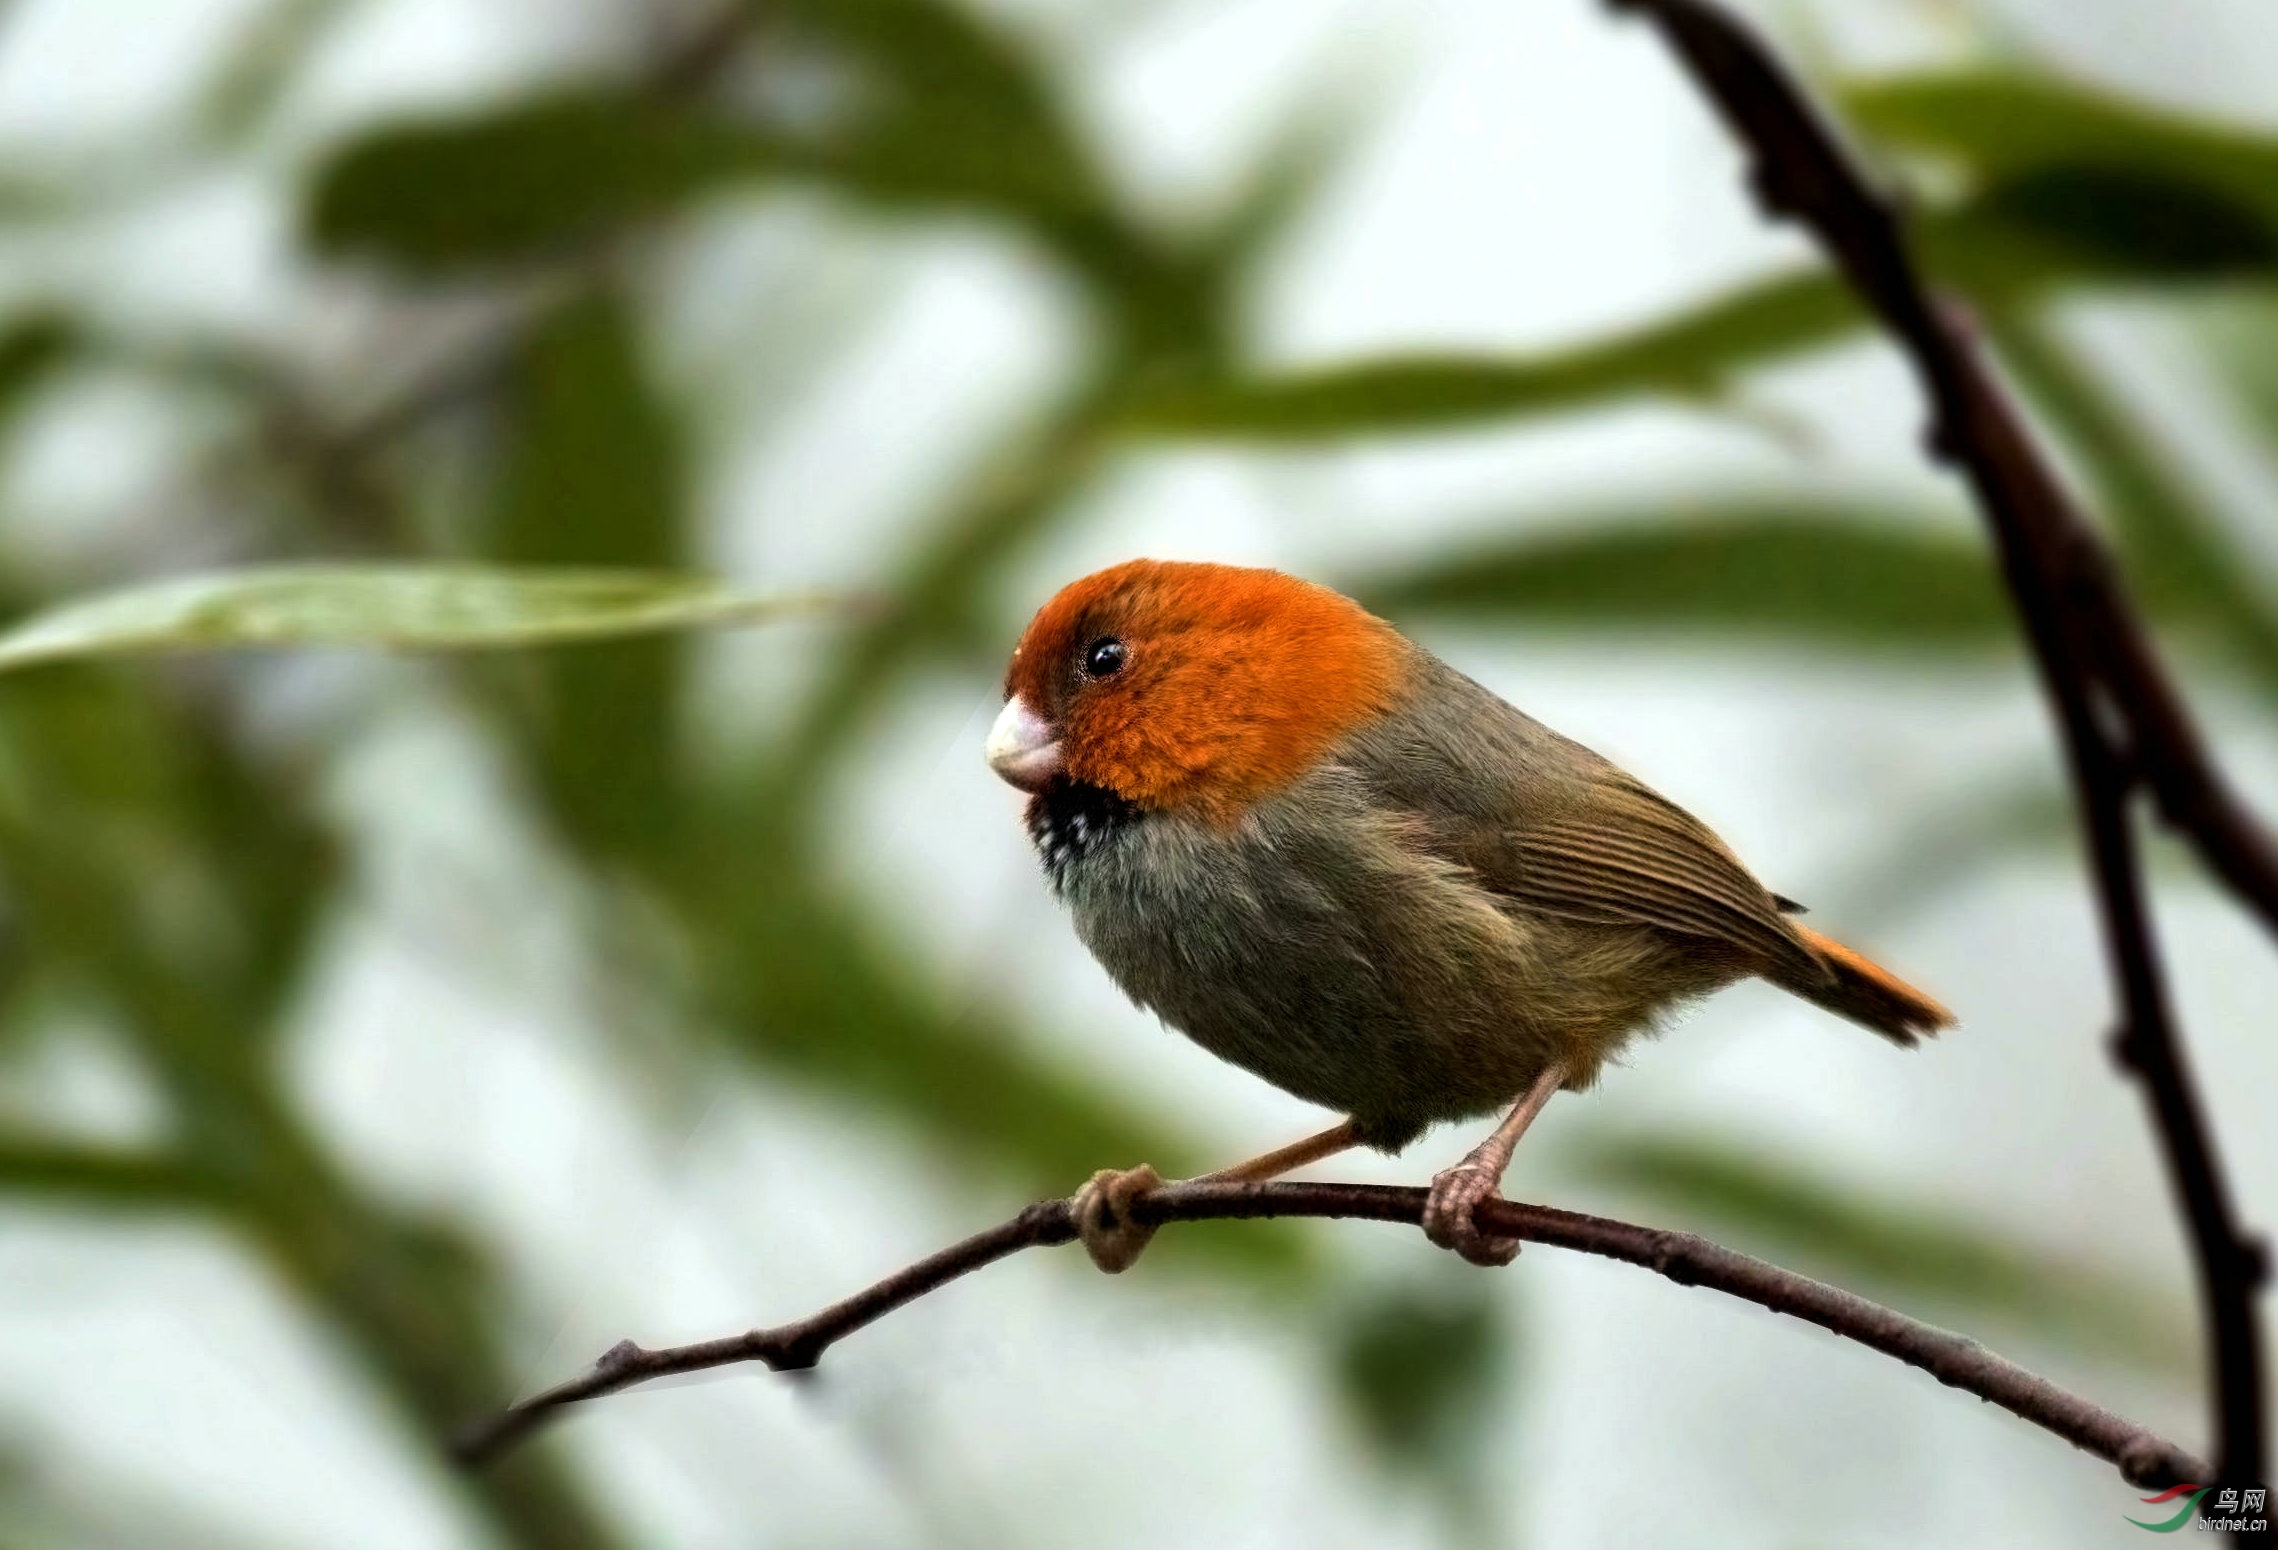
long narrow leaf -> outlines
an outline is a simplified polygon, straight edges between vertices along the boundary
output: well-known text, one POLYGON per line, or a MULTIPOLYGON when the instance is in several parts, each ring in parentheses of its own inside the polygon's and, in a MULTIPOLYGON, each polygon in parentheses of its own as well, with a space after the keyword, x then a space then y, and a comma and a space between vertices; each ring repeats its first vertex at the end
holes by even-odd
POLYGON ((1188 384, 1159 390, 1140 401, 1124 423, 1140 433, 1216 439, 1299 441, 1421 430, 1529 413, 1576 410, 1632 393, 1700 394, 1718 389, 1735 369, 1831 342, 1858 325, 1862 317, 1847 291, 1821 274, 1779 278, 1731 293, 1667 321, 1596 343, 1520 358, 1425 356, 1387 359, 1257 381, 1188 384))
POLYGON ((664 631, 762 623, 825 610, 829 600, 813 596, 765 596, 742 592, 703 578, 639 572, 504 569, 436 564, 270 566, 189 576, 72 602, 34 616, 0 635, 0 671, 53 661, 216 648, 339 645, 415 650, 459 650, 526 646, 664 631))
POLYGON ((2012 627, 1989 561, 1979 546, 1916 521, 1863 521, 1801 503, 1724 506, 1699 520, 1601 523, 1575 533, 1530 539, 1444 559, 1422 569, 1360 582, 1354 589, 1371 606, 1390 615, 1453 614, 1515 624, 1633 630, 1671 630, 1784 640, 1812 646, 1986 650, 2008 641, 2012 627))
POLYGON ((2247 209, 2278 214, 2278 139, 2168 112, 2060 81, 1985 71, 1903 76, 1857 86, 1842 96, 1846 116, 1873 137, 1897 147, 1944 156, 1985 185, 1997 185, 2059 168, 2096 167, 2218 191, 2247 209))
POLYGON ((695 193, 734 178, 755 176, 779 167, 779 152, 756 132, 650 97, 624 91, 596 90, 530 101, 467 119, 388 127, 352 144, 318 171, 304 220, 314 245, 331 252, 377 257, 414 270, 503 264, 561 255, 643 217, 662 214, 695 193))

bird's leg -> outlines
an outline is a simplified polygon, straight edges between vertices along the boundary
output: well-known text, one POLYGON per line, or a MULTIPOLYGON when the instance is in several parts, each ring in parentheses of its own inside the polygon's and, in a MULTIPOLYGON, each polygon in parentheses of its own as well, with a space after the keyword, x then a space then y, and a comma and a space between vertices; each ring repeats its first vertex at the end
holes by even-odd
POLYGON ((1474 1222, 1473 1213, 1479 1201, 1496 1195, 1518 1141, 1566 1077, 1564 1062, 1553 1062, 1514 1106, 1495 1131, 1462 1160, 1434 1177, 1424 1207, 1422 1226, 1430 1240, 1481 1266, 1508 1265, 1520 1251, 1520 1240, 1486 1234, 1474 1222))
POLYGON ((1275 1150, 1199 1177, 1193 1182, 1267 1182, 1289 1171, 1343 1152, 1362 1143, 1356 1122, 1349 1118, 1335 1126, 1275 1150))
MULTIPOLYGON (((1094 1174, 1071 1198, 1070 1209, 1087 1252, 1098 1269, 1117 1274, 1134 1263, 1153 1236, 1156 1227, 1137 1223, 1129 1216, 1132 1202, 1162 1186, 1163 1181, 1152 1167, 1144 1164, 1128 1169, 1106 1169, 1094 1174)), ((1265 1182, 1289 1171, 1356 1146, 1361 1141, 1355 1122, 1349 1119, 1315 1135, 1198 1178, 1191 1182, 1265 1182)))

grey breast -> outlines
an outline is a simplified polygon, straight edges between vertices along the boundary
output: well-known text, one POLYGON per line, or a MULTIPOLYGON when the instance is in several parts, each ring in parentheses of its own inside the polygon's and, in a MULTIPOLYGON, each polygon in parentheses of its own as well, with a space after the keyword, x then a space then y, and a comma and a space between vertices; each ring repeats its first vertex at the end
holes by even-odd
POLYGON ((1300 1096, 1353 1114, 1395 1146, 1432 1121, 1488 1111, 1526 1084, 1550 1056, 1552 1033, 1529 1020, 1546 945, 1440 843, 1424 813, 1449 802, 1487 815, 1512 792, 1479 770, 1539 757, 1529 740, 1553 735, 1462 678, 1455 692, 1494 707, 1483 716, 1394 714, 1372 723, 1296 784, 1254 804, 1230 829, 1179 812, 1141 815, 1061 869, 1057 879, 1083 941, 1127 994, 1211 1051, 1300 1096))

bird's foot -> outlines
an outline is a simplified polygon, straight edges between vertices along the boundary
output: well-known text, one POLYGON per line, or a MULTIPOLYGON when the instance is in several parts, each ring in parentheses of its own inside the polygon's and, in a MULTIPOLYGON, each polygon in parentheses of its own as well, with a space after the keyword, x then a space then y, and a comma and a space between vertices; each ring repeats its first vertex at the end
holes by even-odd
POLYGON ((1087 1253, 1098 1268, 1107 1273, 1120 1273, 1134 1264, 1155 1233, 1155 1226, 1138 1224, 1130 1215, 1131 1203, 1159 1188, 1163 1181, 1151 1166, 1144 1164, 1128 1169, 1105 1169, 1094 1174, 1070 1199, 1070 1210, 1087 1253))
POLYGON ((1521 1240, 1487 1233, 1475 1223, 1473 1211, 1482 1200, 1498 1197, 1499 1179, 1493 1170, 1468 1160, 1438 1173, 1432 1180, 1422 1215, 1423 1231, 1433 1243, 1453 1251, 1476 1266, 1497 1267, 1509 1265, 1520 1252, 1521 1240))

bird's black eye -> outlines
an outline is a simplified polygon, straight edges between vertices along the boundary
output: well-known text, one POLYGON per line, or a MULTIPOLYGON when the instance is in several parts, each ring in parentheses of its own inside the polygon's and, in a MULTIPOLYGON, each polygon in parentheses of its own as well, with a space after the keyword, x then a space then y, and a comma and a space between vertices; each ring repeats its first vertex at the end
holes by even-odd
POLYGON ((1123 668, 1128 654, 1125 643, 1113 637, 1102 637, 1089 644, 1082 654, 1082 668, 1087 677, 1104 678, 1114 675, 1123 668))

